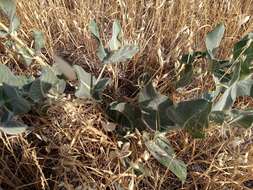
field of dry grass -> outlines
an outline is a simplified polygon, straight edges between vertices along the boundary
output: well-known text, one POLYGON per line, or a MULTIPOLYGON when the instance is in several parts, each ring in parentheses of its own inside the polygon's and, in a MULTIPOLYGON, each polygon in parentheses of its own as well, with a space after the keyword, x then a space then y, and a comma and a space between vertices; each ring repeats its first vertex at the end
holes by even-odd
MULTIPOLYGON (((253 139, 252 130, 238 129, 232 128, 226 125, 220 126, 210 126, 205 139, 195 140, 183 131, 170 132, 167 136, 175 149, 178 157, 188 165, 188 176, 184 185, 169 171, 148 154, 139 133, 130 134, 125 140, 131 143, 120 143, 121 139, 113 132, 106 131, 103 126, 107 124, 104 114, 95 105, 88 101, 81 102, 70 97, 64 97, 51 104, 46 115, 42 117, 27 115, 26 120, 37 127, 29 134, 11 137, 0 134, 0 189, 20 189, 84 190, 92 189, 121 190, 125 189, 134 190, 165 190, 169 189, 194 190, 216 190, 249 189, 253 188, 253 139), (147 170, 143 174, 138 176, 133 172, 133 168, 125 163, 126 158, 132 165, 142 163, 147 170)), ((28 0, 19 0, 17 10, 22 22, 21 38, 28 43, 31 42, 32 30, 37 28, 45 33, 47 45, 44 53, 49 64, 55 51, 71 63, 80 65, 97 76, 100 70, 99 62, 95 54, 96 45, 89 32, 87 27, 91 19, 95 19, 103 32, 103 39, 107 40, 110 36, 109 32, 114 19, 119 19, 122 25, 125 41, 139 43, 141 50, 128 65, 118 66, 116 74, 107 69, 106 75, 113 77, 115 87, 110 94, 111 98, 126 96, 132 98, 138 76, 145 71, 152 73, 158 85, 159 91, 177 100, 182 99, 186 100, 198 95, 205 89, 211 86, 211 82, 201 77, 196 80, 196 84, 187 88, 182 92, 176 92, 172 84, 175 79, 175 65, 180 56, 190 50, 200 50, 204 48, 204 35, 217 24, 223 22, 226 27, 226 33, 220 49, 219 56, 226 58, 230 52, 233 44, 246 34, 253 30, 253 0, 247 0, 28 0)), ((1 52, 0 57, 2 62, 6 63, 18 72, 34 72, 36 68, 25 69, 9 55, 1 52)))

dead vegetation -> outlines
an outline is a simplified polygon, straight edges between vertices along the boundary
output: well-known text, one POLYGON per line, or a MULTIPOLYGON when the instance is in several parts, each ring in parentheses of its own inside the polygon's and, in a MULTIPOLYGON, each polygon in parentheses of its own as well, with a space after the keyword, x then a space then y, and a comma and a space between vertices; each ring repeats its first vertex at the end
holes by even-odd
MULTIPOLYGON (((125 139, 121 139, 113 132, 107 131, 107 121, 103 114, 96 106, 89 102, 79 102, 68 97, 59 100, 51 105, 44 117, 31 116, 27 115, 25 119, 34 126, 39 126, 26 136, 11 137, 1 134, 0 145, 0 188, 5 189, 66 189, 70 190, 97 189, 113 189, 117 190, 126 189, 156 189, 207 189, 253 189, 253 160, 252 131, 248 130, 231 128, 227 125, 219 126, 212 126, 208 129, 206 138, 202 140, 194 140, 183 131, 177 131, 167 134, 178 155, 188 166, 188 177, 185 184, 181 184, 176 177, 162 166, 146 152, 140 136, 138 132, 128 135, 125 139), (147 170, 140 176, 133 172, 133 164, 143 163, 147 170)), ((95 18, 105 32, 109 30, 114 18, 120 19, 124 33, 124 37, 129 41, 135 41, 141 46, 141 51, 129 65, 119 66, 117 75, 108 70, 107 74, 113 77, 115 83, 120 85, 109 95, 116 96, 129 96, 135 91, 123 88, 122 83, 115 81, 129 80, 136 84, 137 77, 146 70, 154 75, 160 91, 176 99, 186 99, 198 95, 202 89, 206 89, 212 85, 204 78, 198 78, 195 86, 185 89, 184 93, 176 92, 173 88, 173 83, 175 79, 174 70, 176 62, 181 55, 191 49, 198 50, 204 48, 203 39, 206 33, 218 23, 224 22, 226 26, 226 33, 219 56, 226 58, 233 43, 253 29, 253 24, 251 16, 253 12, 253 2, 249 0, 216 1, 208 0, 203 1, 185 0, 172 1, 158 0, 137 1, 131 0, 110 0, 106 1, 98 0, 51 0, 31 1, 19 0, 18 5, 18 14, 21 18, 22 24, 22 37, 25 41, 30 42, 31 32, 34 28, 42 30, 46 34, 47 42, 47 47, 44 53, 50 61, 53 53, 57 52, 71 62, 82 66, 95 74, 99 73, 98 61, 95 54, 96 45, 89 33, 87 27, 90 20, 95 18), (124 89, 122 94, 117 89, 124 89)), ((12 65, 17 72, 25 71, 11 56, 1 53, 1 60, 12 65)), ((27 72, 34 72, 33 68, 27 72)), ((102 38, 107 39, 109 35, 102 38)))

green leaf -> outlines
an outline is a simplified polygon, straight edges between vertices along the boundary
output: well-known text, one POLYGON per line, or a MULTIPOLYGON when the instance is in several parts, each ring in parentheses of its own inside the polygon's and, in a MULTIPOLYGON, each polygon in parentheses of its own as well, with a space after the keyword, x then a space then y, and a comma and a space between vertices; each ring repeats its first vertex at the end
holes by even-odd
POLYGON ((129 103, 121 102, 116 102, 118 101, 114 102, 113 102, 109 105, 108 114, 113 120, 119 124, 124 127, 133 128, 131 129, 137 128, 141 128, 141 112, 137 105, 135 106, 129 103), (116 114, 113 114, 113 112, 116 112, 116 114))
POLYGON ((223 84, 228 84, 229 82, 233 77, 231 73, 232 72, 228 72, 228 68, 229 70, 232 65, 232 62, 228 60, 219 60, 213 59, 211 63, 212 65, 211 71, 213 74, 217 79, 218 84, 216 85, 223 84))
POLYGON ((111 41, 110 39, 109 46, 111 51, 114 51, 119 49, 121 45, 120 37, 121 35, 121 28, 120 24, 118 20, 115 20, 113 23, 112 36, 111 41))
POLYGON ((94 99, 99 101, 100 99, 101 101, 101 94, 105 89, 110 82, 110 79, 108 78, 103 78, 101 79, 96 83, 92 89, 92 96, 94 99))
POLYGON ((176 83, 176 88, 184 87, 184 86, 188 85, 192 82, 193 72, 193 66, 189 64, 185 65, 185 66, 183 70, 180 74, 179 80, 176 83))
POLYGON ((140 107, 142 111, 142 119, 146 126, 154 130, 162 130, 160 131, 172 129, 174 128, 174 124, 169 118, 166 113, 167 113, 168 106, 169 107, 173 105, 173 103, 167 96, 161 95, 160 95, 153 86, 151 81, 148 81, 143 87, 140 91, 138 100, 140 107))
POLYGON ((8 97, 8 104, 5 104, 8 109, 12 111, 15 114, 23 114, 27 113, 31 110, 31 106, 30 102, 29 102, 21 96, 21 94, 17 87, 15 87, 8 85, 4 83, 3 86, 3 91, 6 97, 8 97))
POLYGON ((212 59, 216 58, 214 57, 214 53, 215 49, 217 49, 219 46, 224 35, 225 29, 225 28, 224 24, 220 24, 216 26, 214 30, 208 33, 205 40, 206 47, 209 54, 212 59))
POLYGON ((18 17, 16 15, 16 1, 14 0, 1 0, 0 3, 0 7, 3 13, 9 18, 10 24, 10 32, 12 33, 18 29, 20 25, 20 21, 18 17))
POLYGON ((33 35, 35 43, 35 50, 37 53, 41 53, 41 49, 45 47, 45 44, 43 32, 39 31, 33 31, 33 35))
POLYGON ((19 18, 15 15, 12 19, 10 25, 10 31, 11 33, 15 32, 19 29, 20 23, 20 22, 19 18))
MULTIPOLYGON (((48 84, 45 86, 51 85, 51 89, 49 89, 53 92, 58 93, 60 94, 63 93, 66 87, 66 83, 65 80, 61 79, 58 78, 57 75, 58 74, 57 71, 55 71, 53 67, 49 67, 49 66, 47 67, 43 67, 41 76, 40 77, 41 82, 45 84, 43 85, 48 84)), ((47 86, 46 88, 48 88, 47 86)))
POLYGON ((212 121, 213 121, 221 125, 225 120, 227 116, 224 112, 220 111, 212 111, 209 116, 209 120, 212 121))
POLYGON ((113 52, 106 58, 104 59, 103 63, 106 64, 112 64, 117 63, 124 62, 128 60, 132 59, 139 50, 139 47, 136 45, 127 45, 120 48, 120 49, 113 52))
POLYGON ((251 73, 250 67, 252 66, 253 56, 253 33, 250 33, 234 45, 233 54, 233 62, 237 63, 235 64, 240 64, 240 69, 239 78, 242 79, 243 79, 249 76, 251 73))
POLYGON ((207 52, 195 51, 197 52, 192 52, 188 54, 183 55, 180 61, 181 65, 182 68, 183 66, 183 70, 179 73, 180 76, 176 84, 176 88, 184 87, 185 86, 191 83, 193 74, 193 65, 196 61, 197 60, 201 58, 205 58, 207 54, 207 52))
POLYGON ((92 98, 92 91, 94 84, 96 80, 96 78, 91 75, 92 74, 85 72, 83 68, 77 65, 74 65, 73 68, 75 69, 79 83, 79 85, 78 89, 75 94, 76 97, 81 98, 92 98))
POLYGON ((24 64, 27 64, 25 65, 30 66, 33 60, 33 58, 27 49, 28 48, 22 47, 17 47, 16 45, 17 51, 20 55, 24 64))
POLYGON ((231 124, 246 128, 248 128, 252 126, 253 120, 253 110, 234 110, 236 109, 232 110, 230 114, 231 120, 228 122, 231 124))
POLYGON ((9 121, 1 123, 0 124, 0 130, 1 130, 7 134, 11 135, 15 135, 25 132, 27 130, 28 126, 20 122, 16 121, 9 121))
POLYGON ((248 79, 244 80, 238 81, 234 83, 229 87, 228 87, 222 95, 213 106, 212 111, 229 111, 233 105, 237 97, 242 96, 253 96, 253 80, 251 79, 248 79))
POLYGON ((204 99, 196 99, 198 100, 194 100, 181 102, 175 105, 168 108, 168 116, 177 126, 182 128, 186 128, 188 132, 190 132, 193 137, 197 138, 201 138, 204 136, 203 129, 208 127, 209 121, 209 115, 211 111, 212 105, 213 104, 204 99))
POLYGON ((1 0, 0 3, 0 7, 3 13, 4 13, 11 21, 13 17, 14 17, 16 13, 16 1, 14 0, 1 0))
POLYGON ((29 91, 29 95, 31 99, 35 102, 39 102, 40 101, 44 98, 46 97, 46 95, 51 88, 51 84, 47 83, 44 82, 39 79, 35 79, 37 80, 33 81, 30 87, 29 91))
POLYGON ((100 36, 98 27, 95 21, 93 20, 92 20, 89 25, 89 31, 92 33, 94 37, 97 41, 99 46, 96 52, 98 57, 101 60, 99 61, 103 61, 108 55, 108 52, 106 51, 104 47, 101 39, 100 36))
POLYGON ((29 80, 24 76, 15 76, 8 67, 2 64, 0 64, 0 87, 3 83, 13 86, 21 87, 29 82, 29 80))
POLYGON ((180 58, 180 63, 185 64, 193 64, 197 59, 204 58, 207 56, 207 52, 197 51, 193 51, 195 52, 192 52, 188 54, 183 55, 181 59, 180 58))
POLYGON ((2 30, 0 30, 0 38, 3 38, 7 36, 8 34, 6 31, 2 30))
POLYGON ((163 135, 159 134, 154 137, 151 141, 147 134, 144 134, 143 136, 145 144, 152 156, 163 165, 166 167, 173 173, 184 183, 186 179, 187 175, 187 167, 183 161, 176 159, 176 156, 173 149, 168 141, 163 135))

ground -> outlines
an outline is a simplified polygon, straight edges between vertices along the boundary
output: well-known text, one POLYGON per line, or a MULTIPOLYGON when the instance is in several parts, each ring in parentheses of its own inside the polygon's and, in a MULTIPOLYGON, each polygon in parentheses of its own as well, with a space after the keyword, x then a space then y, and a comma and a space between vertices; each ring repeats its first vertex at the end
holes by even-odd
MULTIPOLYGON (((204 190, 253 189, 253 137, 251 129, 243 129, 233 128, 226 124, 219 126, 212 124, 206 132, 206 138, 199 140, 193 139, 184 131, 179 130, 168 133, 167 137, 174 147, 178 157, 188 165, 188 176, 186 181, 183 185, 171 172, 157 162, 146 150, 140 134, 136 132, 125 137, 129 143, 123 143, 116 133, 108 131, 108 122, 103 112, 91 102, 77 100, 70 96, 60 98, 54 102, 48 102, 49 107, 43 116, 29 115, 24 117, 25 121, 37 127, 29 133, 17 136, 0 135, 0 189, 60 189, 74 190, 95 189, 110 189, 114 190, 129 189, 143 190, 188 189, 204 190), (126 158, 133 164, 142 163, 146 169, 144 174, 137 176, 125 162, 126 158)), ((128 65, 118 66, 116 75, 108 69, 105 74, 112 77, 114 81, 118 81, 110 94, 111 98, 122 97, 132 98, 138 76, 146 70, 154 76, 159 91, 177 100, 191 99, 210 87, 212 82, 201 77, 197 78, 195 84, 188 87, 181 91, 176 91, 174 87, 175 75, 175 66, 181 55, 191 50, 204 50, 204 35, 222 21, 226 27, 225 35, 219 51, 219 56, 227 59, 234 43, 253 29, 253 24, 251 16, 253 12, 253 0, 215 0, 144 0, 24 0, 19 0, 17 10, 22 23, 20 36, 27 44, 31 43, 32 30, 37 29, 43 31, 46 37, 46 48, 43 52, 47 59, 48 63, 52 63, 52 56, 55 51, 71 63, 80 65, 97 76, 100 70, 100 64, 95 54, 96 45, 89 32, 87 27, 91 19, 96 19, 100 27, 103 39, 107 40, 110 36, 110 29, 114 19, 119 19, 122 25, 125 41, 139 43, 140 51, 128 65), (125 83, 131 81, 129 85, 125 83)), ((0 60, 17 72, 35 73, 37 67, 25 68, 10 55, 2 51, 0 60)), ((244 105, 248 100, 241 99, 244 105)))

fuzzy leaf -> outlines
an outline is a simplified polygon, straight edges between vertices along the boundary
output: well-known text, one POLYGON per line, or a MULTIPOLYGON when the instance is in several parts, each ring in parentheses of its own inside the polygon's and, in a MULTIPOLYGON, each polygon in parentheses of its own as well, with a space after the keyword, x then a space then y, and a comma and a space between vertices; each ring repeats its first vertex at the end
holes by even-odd
POLYGON ((40 77, 41 82, 45 84, 51 85, 52 88, 51 89, 52 91, 60 94, 63 93, 66 87, 66 83, 65 80, 61 79, 58 78, 57 75, 58 74, 54 69, 53 67, 43 67, 42 73, 40 77))
POLYGON ((19 18, 16 15, 16 1, 14 0, 1 0, 0 3, 0 7, 3 13, 9 18, 10 24, 10 31, 11 33, 17 30, 20 24, 19 18))
POLYGON ((182 66, 184 67, 182 71, 180 72, 180 76, 176 84, 177 89, 178 88, 183 87, 191 83, 193 74, 193 65, 196 61, 197 60, 201 58, 205 58, 207 54, 207 52, 195 51, 197 52, 192 52, 188 54, 183 55, 180 61, 181 65, 182 66))
POLYGON ((30 66, 33 60, 33 58, 30 54, 28 50, 24 47, 17 47, 17 50, 21 57, 23 62, 28 66, 30 66))
POLYGON ((14 15, 11 21, 10 26, 10 32, 12 33, 18 30, 20 25, 20 21, 18 17, 15 15, 14 15))
POLYGON ((75 94, 76 97, 81 98, 92 98, 92 89, 96 80, 91 74, 86 72, 83 68, 77 65, 74 65, 73 68, 75 69, 79 83, 79 85, 78 89, 75 94))
POLYGON ((212 109, 212 111, 229 111, 233 105, 237 97, 242 96, 253 96, 253 80, 251 79, 247 79, 245 80, 237 81, 228 88, 225 91, 222 95, 214 105, 212 109))
POLYGON ((105 64, 113 64, 128 61, 126 60, 132 59, 139 50, 139 47, 136 45, 127 45, 120 48, 120 49, 113 52, 106 58, 105 59, 103 62, 105 64))
POLYGON ((4 83, 10 85, 10 86, 14 86, 21 87, 29 82, 29 80, 24 76, 15 76, 8 67, 2 64, 0 64, 0 86, 4 83))
POLYGON ((252 66, 253 56, 253 33, 249 33, 249 34, 235 44, 233 51, 233 61, 237 63, 240 62, 240 73, 239 78, 242 79, 246 78, 247 76, 251 74, 251 72, 250 67, 252 66))
POLYGON ((225 28, 224 24, 220 24, 216 26, 215 29, 207 34, 205 42, 207 50, 211 58, 213 59, 215 58, 214 56, 214 52, 216 48, 218 48, 224 35, 225 29, 225 28))
POLYGON ((2 30, 0 30, 0 38, 3 38, 7 36, 8 34, 6 31, 2 30))
POLYGON ((44 98, 46 97, 46 93, 48 93, 48 92, 51 88, 51 84, 47 83, 44 82, 39 79, 35 79, 37 80, 33 81, 30 87, 29 91, 29 95, 31 99, 35 102, 39 102, 40 101, 44 98))
POLYGON ((100 99, 101 101, 101 94, 105 89, 110 82, 110 79, 108 78, 103 78, 99 80, 94 86, 92 90, 92 96, 94 99, 99 101, 100 99))
POLYGON ((198 100, 194 100, 182 102, 168 108, 168 116, 173 122, 177 124, 178 127, 186 128, 191 134, 193 137, 197 138, 201 138, 204 136, 203 131, 203 129, 208 127, 209 115, 211 111, 212 104, 208 101, 204 99, 196 99, 198 100))
POLYGON ((89 30, 93 35, 96 40, 97 40, 98 44, 99 45, 97 50, 96 53, 98 57, 101 60, 99 61, 103 61, 108 55, 108 54, 104 47, 101 39, 100 36, 98 27, 95 21, 93 20, 92 20, 89 25, 89 30))
POLYGON ((115 20, 113 23, 112 36, 111 41, 110 39, 109 46, 111 51, 114 51, 120 48, 121 44, 120 39, 121 32, 121 28, 120 24, 118 20, 115 20))
POLYGON ((14 0, 1 0, 0 3, 0 7, 1 9, 4 13, 5 14, 9 17, 7 18, 10 18, 14 16, 16 11, 16 1, 14 0))
POLYGON ((142 119, 146 126, 154 130, 168 130, 174 128, 174 123, 169 119, 167 115, 167 111, 168 107, 172 106, 173 104, 171 100, 166 96, 162 95, 159 94, 154 87, 153 88, 152 82, 147 82, 144 86, 140 91, 139 95, 139 99, 138 99, 140 107, 142 111, 142 119))
POLYGON ((187 167, 183 161, 176 159, 176 156, 173 149, 168 141, 165 137, 160 134, 155 136, 154 139, 150 140, 147 134, 144 134, 144 142, 149 151, 156 160, 166 167, 173 173, 184 183, 186 179, 187 175, 187 167))
POLYGON ((46 47, 45 46, 45 44, 43 32, 39 31, 33 31, 33 35, 35 43, 35 51, 38 53, 40 53, 42 48, 46 47))
POLYGON ((24 114, 30 111, 31 109, 31 104, 27 100, 22 97, 17 87, 10 86, 4 83, 3 86, 3 91, 6 96, 7 98, 8 96, 8 104, 5 105, 8 107, 9 111, 10 110, 15 114, 24 114))
POLYGON ((253 110, 248 110, 244 111, 240 110, 232 110, 230 114, 231 118, 232 118, 230 122, 228 123, 233 124, 234 124, 238 126, 245 127, 243 128, 248 128, 252 126, 253 120, 253 110))
POLYGON ((112 102, 109 107, 108 114, 118 123, 123 126, 128 127, 133 129, 136 128, 140 128, 140 124, 141 112, 139 108, 129 103, 121 102, 112 102), (117 113, 113 115, 113 111, 117 113))
POLYGON ((16 121, 9 121, 1 123, 0 124, 0 130, 1 130, 7 134, 11 135, 15 135, 25 132, 27 130, 28 126, 20 122, 16 121))

